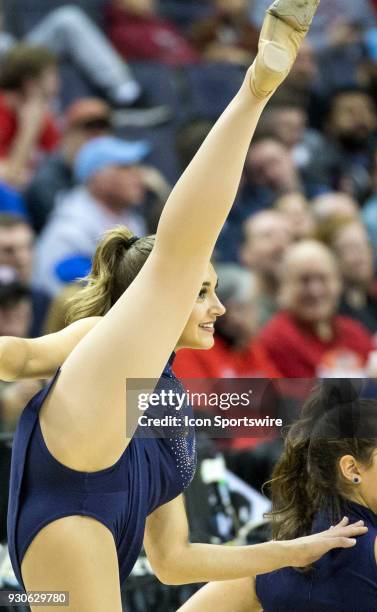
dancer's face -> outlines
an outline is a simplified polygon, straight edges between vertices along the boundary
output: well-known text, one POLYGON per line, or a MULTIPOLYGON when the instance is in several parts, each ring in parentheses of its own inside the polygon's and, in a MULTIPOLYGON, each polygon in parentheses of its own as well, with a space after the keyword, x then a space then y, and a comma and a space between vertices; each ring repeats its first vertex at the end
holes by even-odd
POLYGON ((214 344, 214 324, 217 318, 225 313, 225 308, 219 300, 216 294, 217 276, 212 265, 210 264, 199 294, 192 312, 175 350, 183 348, 204 349, 210 349, 214 344))

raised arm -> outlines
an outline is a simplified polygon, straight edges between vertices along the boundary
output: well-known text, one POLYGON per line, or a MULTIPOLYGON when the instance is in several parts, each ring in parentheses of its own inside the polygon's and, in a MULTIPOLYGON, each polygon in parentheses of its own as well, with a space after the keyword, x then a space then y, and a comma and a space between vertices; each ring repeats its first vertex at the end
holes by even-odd
POLYGON ((0 337, 0 380, 7 381, 12 381, 24 379, 47 379, 51 377, 59 366, 61 366, 73 349, 86 334, 87 334, 102 317, 93 317, 78 321, 58 332, 34 339, 28 339, 13 337, 0 337))

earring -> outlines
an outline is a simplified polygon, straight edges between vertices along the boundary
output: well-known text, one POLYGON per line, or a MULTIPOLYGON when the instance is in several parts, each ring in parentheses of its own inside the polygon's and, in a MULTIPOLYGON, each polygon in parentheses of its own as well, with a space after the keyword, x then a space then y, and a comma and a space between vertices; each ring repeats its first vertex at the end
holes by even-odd
POLYGON ((361 478, 358 476, 354 476, 353 479, 353 483, 356 484, 360 484, 361 482, 361 478))

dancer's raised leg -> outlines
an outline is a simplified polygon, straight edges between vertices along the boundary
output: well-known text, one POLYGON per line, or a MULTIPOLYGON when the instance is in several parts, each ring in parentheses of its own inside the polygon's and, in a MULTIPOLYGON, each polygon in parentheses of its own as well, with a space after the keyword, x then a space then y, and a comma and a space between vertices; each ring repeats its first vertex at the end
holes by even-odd
POLYGON ((174 189, 162 213, 152 254, 137 277, 111 310, 79 344, 65 362, 55 388, 42 410, 42 428, 51 452, 70 467, 82 470, 97 470, 112 464, 122 453, 126 445, 125 410, 125 378, 158 378, 188 319, 202 283, 215 243, 235 198, 250 142, 261 114, 274 88, 284 80, 318 4, 318 0, 278 0, 270 8, 263 27, 259 53, 240 90, 218 121, 174 189), (301 7, 305 1, 310 10, 305 18, 301 7), (281 51, 280 55, 272 52, 275 48, 281 51), (285 52, 286 62, 280 61, 285 52))

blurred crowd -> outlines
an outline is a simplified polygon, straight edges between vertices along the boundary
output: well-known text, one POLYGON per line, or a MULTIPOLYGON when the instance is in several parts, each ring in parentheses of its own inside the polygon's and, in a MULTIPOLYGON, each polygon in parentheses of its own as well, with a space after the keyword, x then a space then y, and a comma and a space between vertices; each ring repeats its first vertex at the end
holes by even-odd
MULTIPOLYGON (((153 233, 172 186, 192 158, 221 111, 235 93, 257 51, 258 34, 264 12, 271 0, 81 0, 72 5, 57 1, 3 0, 0 39, 0 335, 33 337, 63 328, 67 300, 78 288, 77 279, 88 273, 98 238, 106 229, 124 223, 138 235, 153 233)), ((377 0, 322 0, 315 24, 287 81, 278 91, 264 113, 248 155, 236 202, 216 247, 214 259, 219 278, 219 295, 228 311, 218 322, 215 347, 210 351, 179 351, 175 372, 182 377, 286 377, 377 376, 377 0)), ((39 382, 5 384, 1 390, 1 419, 5 429, 12 429, 20 410, 39 382)))

